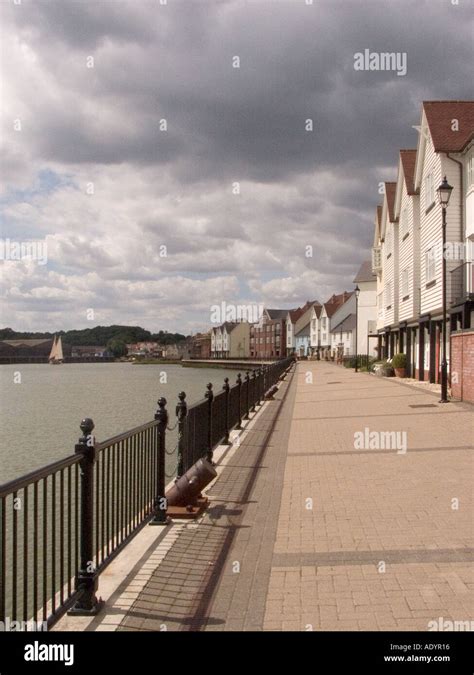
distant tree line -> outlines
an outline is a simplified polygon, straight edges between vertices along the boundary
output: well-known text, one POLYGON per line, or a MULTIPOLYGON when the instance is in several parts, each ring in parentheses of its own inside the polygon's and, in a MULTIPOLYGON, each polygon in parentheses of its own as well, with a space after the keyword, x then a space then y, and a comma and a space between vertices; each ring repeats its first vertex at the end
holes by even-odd
POLYGON ((113 325, 111 326, 100 326, 79 330, 59 331, 55 333, 47 332, 21 332, 8 328, 0 329, 0 340, 31 339, 52 338, 55 334, 62 337, 63 343, 76 346, 114 346, 113 352, 123 351, 119 345, 145 341, 155 341, 165 345, 173 344, 185 340, 186 336, 179 333, 171 333, 161 330, 157 333, 153 333, 138 326, 129 326, 113 325))

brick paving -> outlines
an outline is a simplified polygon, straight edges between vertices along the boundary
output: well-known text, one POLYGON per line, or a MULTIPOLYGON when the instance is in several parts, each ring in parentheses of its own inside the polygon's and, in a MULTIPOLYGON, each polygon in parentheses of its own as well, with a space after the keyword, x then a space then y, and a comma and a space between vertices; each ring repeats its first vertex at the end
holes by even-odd
POLYGON ((120 630, 425 630, 433 620, 465 621, 473 619, 474 600, 473 549, 473 448, 474 414, 471 406, 458 403, 440 405, 435 395, 394 381, 358 373, 324 362, 300 362, 294 377, 284 383, 273 402, 264 407, 253 430, 236 450, 209 493, 213 504, 200 523, 185 526, 122 622, 120 630), (366 429, 372 431, 406 432, 407 453, 388 448, 376 449, 354 447, 354 433, 366 429))

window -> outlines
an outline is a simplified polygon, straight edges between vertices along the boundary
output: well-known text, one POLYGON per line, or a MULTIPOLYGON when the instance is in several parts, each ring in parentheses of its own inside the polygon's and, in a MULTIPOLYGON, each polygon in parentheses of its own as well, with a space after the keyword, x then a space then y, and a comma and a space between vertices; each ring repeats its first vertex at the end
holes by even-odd
POLYGON ((425 285, 435 280, 436 276, 436 266, 435 247, 432 247, 425 252, 425 285))
POLYGON ((401 290, 402 298, 405 299, 409 294, 409 268, 404 268, 406 269, 402 270, 401 277, 401 290))
POLYGON ((387 258, 392 254, 392 231, 390 226, 388 226, 388 227, 385 238, 385 251, 387 258))
POLYGON ((322 329, 325 330, 326 330, 326 321, 327 321, 326 317, 323 317, 321 320, 322 329))
POLYGON ((407 235, 409 230, 408 227, 408 210, 406 206, 405 206, 402 211, 400 217, 400 235, 402 239, 407 235))
POLYGON ((424 199, 425 209, 427 209, 434 203, 435 199, 435 195, 434 178, 432 172, 425 177, 424 186, 424 199))
POLYGON ((392 296, 392 289, 391 282, 387 282, 385 286, 384 292, 385 294, 385 303, 386 309, 390 309, 391 308, 392 296))
POLYGON ((467 186, 466 184, 467 189, 468 189, 474 185, 474 155, 473 153, 468 160, 467 165, 467 186))

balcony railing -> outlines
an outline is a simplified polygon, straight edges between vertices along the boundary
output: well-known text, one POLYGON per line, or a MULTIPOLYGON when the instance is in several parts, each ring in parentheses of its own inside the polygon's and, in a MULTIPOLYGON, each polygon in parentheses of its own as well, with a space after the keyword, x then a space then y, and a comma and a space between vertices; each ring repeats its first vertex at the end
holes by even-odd
POLYGON ((382 269, 382 250, 381 246, 377 246, 372 248, 372 269, 373 273, 376 273, 382 269))

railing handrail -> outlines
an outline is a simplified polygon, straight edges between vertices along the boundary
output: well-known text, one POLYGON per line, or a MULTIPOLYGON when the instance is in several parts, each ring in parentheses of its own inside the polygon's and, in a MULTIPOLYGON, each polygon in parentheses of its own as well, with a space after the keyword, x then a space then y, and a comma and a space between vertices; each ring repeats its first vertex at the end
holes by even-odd
POLYGON ((79 462, 81 458, 76 453, 65 458, 43 466, 24 475, 0 485, 0 498, 4 498, 17 491, 49 476, 54 474, 79 462))

